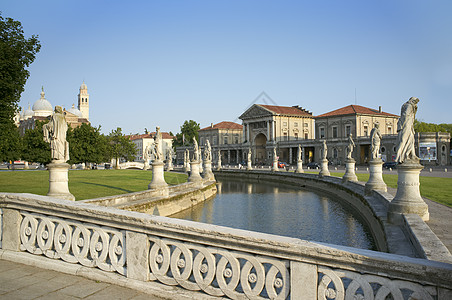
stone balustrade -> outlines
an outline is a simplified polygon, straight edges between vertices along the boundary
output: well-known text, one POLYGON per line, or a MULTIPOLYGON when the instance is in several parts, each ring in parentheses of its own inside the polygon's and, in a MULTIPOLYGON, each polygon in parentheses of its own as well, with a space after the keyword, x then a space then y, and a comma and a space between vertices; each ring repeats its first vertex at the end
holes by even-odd
POLYGON ((308 241, 175 219, 83 203, 29 194, 0 193, 0 206, 2 214, 1 247, 0 254, 2 259, 32 259, 41 261, 42 266, 57 264, 63 272, 71 265, 81 266, 77 273, 89 277, 98 274, 109 274, 102 277, 131 287, 154 287, 156 295, 164 291, 166 297, 178 298, 209 299, 213 296, 237 299, 373 299, 450 299, 452 295, 452 265, 440 262, 308 241))

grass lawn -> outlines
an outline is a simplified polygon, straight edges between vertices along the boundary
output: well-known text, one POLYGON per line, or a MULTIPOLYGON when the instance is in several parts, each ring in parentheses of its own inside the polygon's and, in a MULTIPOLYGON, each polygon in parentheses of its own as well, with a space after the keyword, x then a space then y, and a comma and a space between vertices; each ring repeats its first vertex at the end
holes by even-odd
MULTIPOLYGON (((146 190, 152 179, 152 172, 140 170, 69 170, 69 190, 75 196, 76 200, 81 200, 146 190)), ((41 195, 46 195, 48 191, 49 183, 48 184, 49 176, 48 171, 5 171, 0 173, 0 192, 30 193, 41 195)), ((171 185, 182 183, 187 181, 187 175, 180 173, 169 173, 165 172, 165 181, 171 185)))

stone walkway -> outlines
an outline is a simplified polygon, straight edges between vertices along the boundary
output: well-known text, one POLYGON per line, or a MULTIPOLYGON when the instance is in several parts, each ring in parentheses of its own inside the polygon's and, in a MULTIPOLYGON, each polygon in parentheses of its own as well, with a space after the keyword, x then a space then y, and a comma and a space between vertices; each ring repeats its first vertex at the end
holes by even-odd
POLYGON ((6 260, 0 259, 0 299, 44 299, 48 300, 55 299, 94 299, 99 300, 128 299, 139 300, 143 299, 158 300, 162 300, 165 298, 159 298, 135 290, 97 281, 90 280, 80 276, 76 276, 43 269, 6 260))

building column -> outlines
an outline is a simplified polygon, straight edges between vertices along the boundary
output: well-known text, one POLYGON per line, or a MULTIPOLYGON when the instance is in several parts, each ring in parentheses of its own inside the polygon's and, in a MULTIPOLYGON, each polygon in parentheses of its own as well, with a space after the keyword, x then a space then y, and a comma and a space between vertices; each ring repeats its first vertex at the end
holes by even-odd
POLYGON ((292 153, 292 147, 290 147, 289 150, 289 164, 292 164, 292 156, 293 158, 292 153))
POLYGON ((231 153, 230 152, 232 151, 228 150, 228 164, 230 164, 231 153))
POLYGON ((267 124, 267 137, 270 142, 271 138, 270 133, 271 129, 271 125, 272 127, 271 121, 268 121, 267 124))
POLYGON ((236 153, 236 163, 238 164, 240 162, 239 157, 239 151, 237 148, 236 153))

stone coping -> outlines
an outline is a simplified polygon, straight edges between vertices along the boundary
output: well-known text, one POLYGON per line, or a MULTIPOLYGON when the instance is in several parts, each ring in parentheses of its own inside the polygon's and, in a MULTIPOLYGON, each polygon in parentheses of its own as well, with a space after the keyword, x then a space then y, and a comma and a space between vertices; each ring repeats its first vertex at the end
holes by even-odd
POLYGON ((113 228, 192 243, 238 251, 280 259, 339 268, 346 270, 362 272, 413 281, 425 284, 430 284, 452 290, 452 264, 373 251, 308 241, 292 238, 236 229, 190 221, 157 216, 82 203, 36 195, 28 194, 0 193, 0 208, 4 209, 28 212, 75 220, 113 228))

